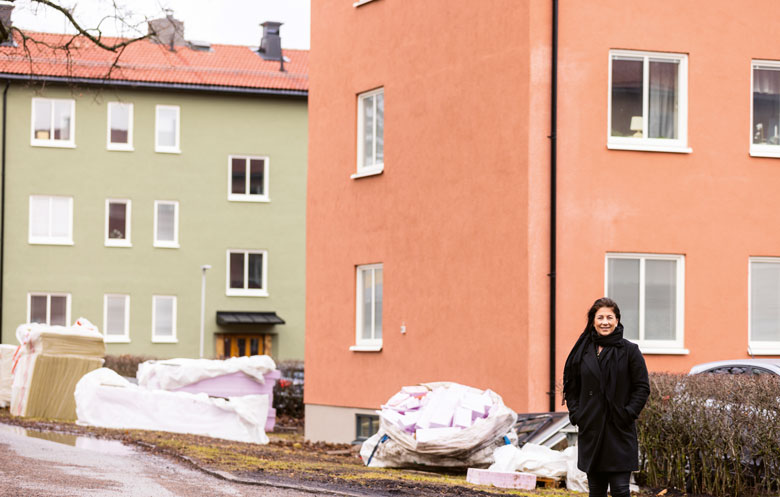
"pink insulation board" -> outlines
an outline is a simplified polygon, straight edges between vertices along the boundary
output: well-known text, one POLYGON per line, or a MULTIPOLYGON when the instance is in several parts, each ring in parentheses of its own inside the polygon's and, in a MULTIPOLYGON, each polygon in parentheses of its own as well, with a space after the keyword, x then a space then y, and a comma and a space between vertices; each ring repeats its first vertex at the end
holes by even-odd
POLYGON ((531 490, 536 488, 536 476, 528 473, 512 472, 500 472, 474 468, 469 468, 467 472, 467 482, 478 485, 490 485, 501 488, 505 488, 531 490))

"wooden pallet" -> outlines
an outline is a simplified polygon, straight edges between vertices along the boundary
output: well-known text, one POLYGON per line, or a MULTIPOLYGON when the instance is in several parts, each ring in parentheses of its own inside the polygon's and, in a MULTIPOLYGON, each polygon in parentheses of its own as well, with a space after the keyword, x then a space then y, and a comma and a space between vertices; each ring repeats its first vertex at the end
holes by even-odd
POLYGON ((558 479, 543 477, 538 477, 537 475, 536 482, 536 486, 544 488, 559 488, 563 487, 563 479, 558 479))

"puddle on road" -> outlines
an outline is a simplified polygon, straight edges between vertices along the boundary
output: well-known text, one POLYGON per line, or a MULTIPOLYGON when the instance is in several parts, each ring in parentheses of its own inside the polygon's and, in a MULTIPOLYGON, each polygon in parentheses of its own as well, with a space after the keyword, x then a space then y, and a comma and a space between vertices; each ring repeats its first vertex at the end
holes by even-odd
POLYGON ((107 440, 69 434, 53 432, 48 432, 26 429, 18 426, 8 425, 0 423, 0 431, 28 437, 41 439, 86 450, 112 455, 130 455, 136 453, 135 449, 120 442, 115 440, 107 440))

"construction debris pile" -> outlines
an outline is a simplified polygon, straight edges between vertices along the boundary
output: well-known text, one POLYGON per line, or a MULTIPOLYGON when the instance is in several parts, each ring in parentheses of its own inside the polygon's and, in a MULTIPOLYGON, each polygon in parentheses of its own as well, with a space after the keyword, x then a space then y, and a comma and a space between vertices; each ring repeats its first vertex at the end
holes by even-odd
POLYGON ((13 357, 17 347, 12 345, 4 344, 0 344, 0 408, 4 408, 9 406, 11 401, 13 378, 12 372, 13 364, 13 357))
POLYGON ((72 327, 50 326, 36 323, 20 325, 15 332, 20 344, 14 353, 12 366, 13 380, 11 391, 11 407, 10 411, 12 415, 69 420, 76 420, 76 407, 73 394, 76 384, 83 375, 102 366, 104 362, 105 346, 102 335, 94 325, 84 318, 79 318, 72 327))
POLYGON ((451 382, 441 382, 404 387, 387 401, 380 411, 380 431, 365 442, 361 449, 361 456, 367 465, 379 467, 411 467, 420 466, 453 467, 486 466, 493 462, 493 450, 497 447, 518 440, 513 428, 517 416, 512 410, 505 406, 501 397, 491 390, 481 390, 451 382))

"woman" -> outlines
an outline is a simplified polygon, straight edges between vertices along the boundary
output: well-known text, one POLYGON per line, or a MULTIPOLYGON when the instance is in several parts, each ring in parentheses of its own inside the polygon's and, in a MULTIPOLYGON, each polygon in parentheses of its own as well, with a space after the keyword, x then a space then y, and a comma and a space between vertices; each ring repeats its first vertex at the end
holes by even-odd
POLYGON ((608 484, 613 497, 629 497, 629 480, 631 472, 638 470, 638 442, 635 422, 649 395, 648 373, 643 357, 637 345, 623 338, 623 327, 621 323, 619 306, 610 298, 602 298, 595 301, 589 311, 587 325, 568 356, 564 369, 564 396, 572 424, 578 426, 578 468, 587 473, 590 497, 606 497, 608 484))

